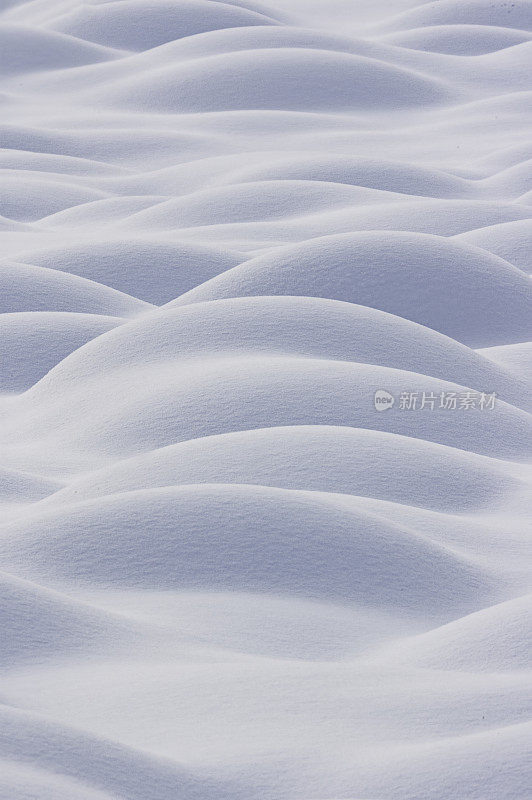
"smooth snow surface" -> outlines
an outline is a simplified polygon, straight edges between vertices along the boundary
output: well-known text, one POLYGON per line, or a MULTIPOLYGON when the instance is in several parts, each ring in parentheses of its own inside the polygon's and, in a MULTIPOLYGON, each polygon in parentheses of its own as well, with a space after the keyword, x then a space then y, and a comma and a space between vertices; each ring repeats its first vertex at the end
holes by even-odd
POLYGON ((529 520, 532 350, 531 233, 532 1, 521 0, 3 0, 0 12, 1 135, 0 366, 0 800, 530 800, 532 600, 529 520))

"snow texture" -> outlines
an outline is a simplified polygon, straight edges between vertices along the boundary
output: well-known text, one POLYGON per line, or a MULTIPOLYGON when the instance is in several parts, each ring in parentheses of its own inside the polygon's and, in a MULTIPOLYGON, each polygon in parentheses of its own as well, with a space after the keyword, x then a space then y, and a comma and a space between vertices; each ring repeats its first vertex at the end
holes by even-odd
POLYGON ((0 262, 0 800, 530 800, 531 674, 530 444, 532 440, 531 125, 532 3, 526 0, 6 0, 0 4, 1 139, 0 262))

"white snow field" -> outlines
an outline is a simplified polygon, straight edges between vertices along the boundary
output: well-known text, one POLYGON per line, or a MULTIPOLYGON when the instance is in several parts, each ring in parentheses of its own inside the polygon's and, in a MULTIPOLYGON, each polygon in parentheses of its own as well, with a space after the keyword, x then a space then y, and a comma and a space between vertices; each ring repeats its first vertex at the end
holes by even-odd
POLYGON ((532 409, 532 180, 532 0, 1 0, 0 395, 0 800, 530 800, 532 555, 530 544, 532 409))

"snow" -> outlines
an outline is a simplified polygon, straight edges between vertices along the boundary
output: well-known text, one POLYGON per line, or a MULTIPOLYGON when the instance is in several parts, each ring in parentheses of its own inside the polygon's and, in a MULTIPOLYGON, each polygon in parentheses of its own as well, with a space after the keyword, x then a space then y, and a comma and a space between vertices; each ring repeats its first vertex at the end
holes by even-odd
POLYGON ((221 249, 182 242, 167 242, 142 238, 100 240, 87 243, 78 242, 74 245, 24 254, 24 258, 32 264, 76 275, 105 285, 150 303, 158 305, 171 301, 179 293, 183 293, 214 276, 227 270, 241 262, 244 256, 221 249))
POLYGON ((283 0, 5 0, 0 11, 2 94, 0 301, 0 800, 527 800, 530 792, 530 490, 532 294, 530 284, 530 64, 532 21, 530 0, 283 0), (376 396, 394 400, 388 409, 379 408, 376 396))

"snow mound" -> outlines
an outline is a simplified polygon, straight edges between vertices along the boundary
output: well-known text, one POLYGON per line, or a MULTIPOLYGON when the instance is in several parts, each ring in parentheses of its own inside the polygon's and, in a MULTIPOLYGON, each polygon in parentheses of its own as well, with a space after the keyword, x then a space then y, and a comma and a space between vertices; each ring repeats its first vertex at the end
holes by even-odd
POLYGON ((336 112, 391 107, 408 108, 423 104, 442 104, 452 97, 450 90, 437 80, 377 60, 324 50, 277 48, 225 54, 197 60, 174 67, 156 69, 132 81, 125 79, 90 93, 95 100, 157 112, 192 112, 249 109, 290 109, 304 111, 336 112), (260 78, 264 73, 268 74, 268 82, 260 78))
POLYGON ((506 262, 477 248, 434 236, 410 233, 373 232, 326 237, 272 252, 246 262, 177 299, 176 304, 250 295, 305 295, 343 300, 380 309, 425 325, 474 347, 494 345, 527 339, 531 334, 532 300, 530 285, 523 274, 506 262), (488 285, 484 279, 487 272, 492 278, 488 285), (498 288, 494 296, 494 281, 498 288))
POLYGON ((494 726, 492 730, 483 730, 458 737, 446 736, 433 743, 410 743, 406 746, 397 745, 393 748, 382 748, 367 765, 356 761, 357 773, 343 783, 346 787, 358 786, 360 780, 374 796, 380 797, 390 781, 394 786, 401 784, 410 800, 423 800, 432 792, 434 800, 446 800, 450 797, 468 797, 481 800, 483 790, 478 786, 486 779, 491 791, 509 799, 515 797, 526 797, 528 780, 527 765, 527 741, 532 729, 527 722, 519 724, 494 726))
POLYGON ((488 358, 508 371, 522 376, 525 380, 529 380, 532 369, 532 343, 528 342, 512 344, 511 345, 481 349, 479 353, 488 358))
POLYGON ((419 665, 436 669, 466 670, 476 672, 491 671, 530 670, 530 650, 532 642, 532 631, 530 623, 531 596, 524 596, 479 611, 412 639, 407 639, 394 647, 394 659, 407 659, 419 665))
POLYGON ((501 26, 515 29, 532 30, 532 15, 530 4, 525 0, 514 0, 510 2, 504 2, 494 3, 489 0, 438 0, 434 2, 428 2, 408 10, 386 23, 398 28, 443 25, 474 25, 501 26))
POLYGON ((496 591, 497 582, 472 564, 420 536, 358 512, 356 504, 335 496, 251 486, 208 485, 149 490, 109 497, 25 520, 21 529, 14 521, 6 526, 1 548, 5 562, 25 574, 58 582, 87 581, 110 585, 198 589, 207 582, 216 592, 232 589, 299 595, 348 603, 359 600, 382 607, 417 608, 421 605, 436 616, 465 610, 496 591), (210 558, 215 541, 217 560, 210 558), (145 560, 148 544, 151 558, 145 560))
POLYGON ((32 176, 29 172, 8 173, 2 178, 3 188, 3 194, 0 208, 3 215, 11 219, 24 222, 31 222, 66 208, 95 200, 104 196, 102 192, 84 187, 57 181, 47 180, 42 177, 32 176))
POLYGON ((519 268, 527 272, 532 272, 532 265, 530 255, 530 251, 532 244, 532 222, 528 219, 476 229, 460 235, 457 239, 484 249, 504 259, 519 268))
POLYGON ((20 392, 29 388, 41 378, 54 366, 72 352, 76 350, 88 341, 110 330, 123 322, 122 318, 88 314, 62 312, 32 311, 28 312, 6 313, 0 314, 0 337, 2 341, 2 352, 0 356, 0 391, 20 392))
POLYGON ((358 428, 301 425, 288 428, 268 428, 204 437, 145 453, 75 480, 49 498, 46 504, 71 503, 117 493, 182 484, 218 483, 259 484, 283 488, 369 496, 393 502, 417 505, 441 511, 456 512, 477 510, 521 487, 505 463, 413 438, 358 428), (373 465, 370 471, 363 467, 369 462, 373 465))
POLYGON ((81 4, 80 8, 62 17, 52 25, 57 30, 104 45, 132 50, 144 50, 177 39, 212 30, 244 26, 277 24, 273 19, 248 9, 235 7, 222 2, 207 2, 203 0, 180 0, 176 3, 163 0, 148 2, 144 0, 122 0, 122 2, 99 3, 89 5, 81 4))
POLYGON ((104 175, 112 175, 121 172, 120 168, 100 162, 87 159, 49 153, 36 153, 6 148, 0 151, 0 164, 2 168, 16 170, 24 170, 62 174, 81 175, 99 174, 104 175))
POLYGON ((95 63, 115 58, 119 55, 107 48, 94 45, 70 36, 20 26, 0 24, 0 72, 5 75, 21 74, 26 72, 73 67, 89 63, 95 63))
POLYGON ((442 393, 454 392, 457 398, 468 395, 465 388, 433 378, 391 368, 327 360, 263 355, 260 359, 251 354, 246 357, 225 357, 179 364, 171 362, 116 369, 102 382, 95 378, 63 386, 60 395, 46 377, 5 409, 4 463, 11 468, 28 470, 28 464, 62 473, 72 458, 78 470, 105 465, 112 458, 123 458, 172 443, 205 436, 255 428, 313 424, 367 428, 401 434, 500 458, 526 459, 532 422, 529 414, 501 401, 491 410, 470 409, 465 411, 425 408, 409 414, 400 405, 401 394, 414 392, 420 403, 423 391, 436 402, 442 393), (375 387, 382 387, 398 400, 386 413, 377 413, 374 404, 375 387))
MULTIPOLYGON (((271 247, 336 234, 360 231, 406 231, 450 237, 472 229, 517 220, 530 220, 532 211, 529 206, 508 202, 422 199, 403 197, 391 197, 401 202, 382 202, 382 195, 377 201, 366 205, 360 203, 307 214, 256 222, 243 221, 202 226, 199 230, 180 228, 180 238, 189 237, 219 243, 228 243, 235 248, 240 241, 246 242, 247 249, 255 249, 265 245, 271 247)), ((176 223, 170 215, 160 220, 161 229, 171 231, 176 223)), ((138 229, 139 220, 135 217, 124 222, 125 230, 138 229)))
POLYGON ((531 36, 526 31, 492 25, 485 25, 457 24, 447 25, 443 24, 431 27, 423 27, 391 34, 385 37, 385 41, 400 46, 425 51, 461 56, 473 56, 486 54, 519 44, 529 40, 531 36))
POLYGON ((0 588, 2 636, 2 650, 0 658, 3 668, 20 667, 22 663, 37 659, 43 661, 56 654, 58 650, 74 652, 90 651, 91 646, 104 646, 105 640, 118 642, 118 637, 124 639, 127 631, 127 622, 80 603, 64 595, 42 588, 35 584, 0 573, 0 588))
POLYGON ((247 353, 289 355, 308 358, 323 358, 384 366, 432 376, 472 387, 482 392, 488 386, 501 397, 517 405, 528 405, 528 390, 503 370, 497 370, 490 361, 452 339, 399 317, 368 307, 311 297, 280 297, 247 297, 166 307, 155 314, 145 315, 84 348, 60 365, 47 379, 46 384, 59 393, 71 385, 119 368, 173 361, 185 361, 247 353))
POLYGON ((207 144, 216 152, 217 146, 215 137, 208 137, 201 133, 184 133, 169 131, 137 131, 134 126, 122 128, 107 127, 95 129, 89 121, 83 129, 64 130, 55 128, 41 129, 32 125, 5 125, 0 128, 6 147, 43 153, 61 154, 73 157, 82 157, 106 162, 144 165, 153 161, 158 165, 161 160, 166 164, 170 159, 174 164, 177 150, 180 160, 203 156, 207 144))
POLYGON ((1 312, 56 311, 123 317, 133 316, 153 307, 147 303, 95 282, 54 270, 22 263, 14 263, 0 262, 1 312))
POLYGON ((502 195, 508 193, 513 195, 518 203, 522 204, 526 204, 526 194, 531 184, 532 172, 532 159, 529 159, 499 172, 487 178, 482 182, 487 189, 493 192, 494 189, 502 195))
POLYGON ((162 202, 165 198, 161 196, 135 196, 131 197, 116 197, 96 200, 71 207, 45 217, 37 222, 40 230, 54 230, 61 227, 82 229, 92 225, 104 227, 109 227, 124 219, 145 209, 162 202))
MULTIPOLYGON (((134 800, 165 800, 171 794, 178 800, 234 800, 244 800, 245 794, 234 781, 202 777, 165 759, 126 746, 113 740, 83 732, 69 725, 58 724, 42 716, 14 708, 5 707, 1 709, 2 730, 3 734, 0 740, 0 754, 6 759, 25 764, 36 762, 39 767, 38 778, 44 777, 45 788, 51 788, 53 800, 58 797, 56 791, 71 791, 75 793, 63 796, 82 800, 110 800, 119 796, 134 800), (144 793, 143 785, 150 787, 148 796, 144 793)), ((28 790, 22 797, 29 798, 36 776, 24 771, 21 784, 17 782, 17 789, 28 790)))
POLYGON ((341 208, 356 204, 398 202, 404 198, 370 189, 329 182, 304 180, 300 181, 283 180, 246 183, 208 189, 159 204, 138 213, 125 222, 129 225, 149 230, 160 228, 199 226, 208 224, 243 223, 276 219, 284 220, 288 217, 316 213, 323 209, 329 210, 336 206, 341 208))
POLYGON ((39 266, 62 271, 106 285, 150 303, 163 304, 214 276, 227 270, 239 263, 242 257, 223 250, 189 243, 165 243, 157 239, 125 239, 98 241, 85 244, 24 253, 24 260, 39 266))
POLYGON ((424 168, 412 163, 388 162, 378 160, 364 159, 346 155, 325 156, 321 154, 303 156, 295 154, 272 159, 263 165, 254 165, 246 168, 232 171, 220 180, 235 182, 276 180, 291 181, 323 181, 350 184, 391 192, 420 196, 458 197, 471 193, 471 188, 465 180, 435 169, 424 168))
POLYGON ((22 473, 2 468, 0 471, 0 497, 3 502, 7 501, 16 502, 36 501, 53 493, 60 489, 62 484, 59 482, 46 477, 34 475, 27 473, 22 473))

